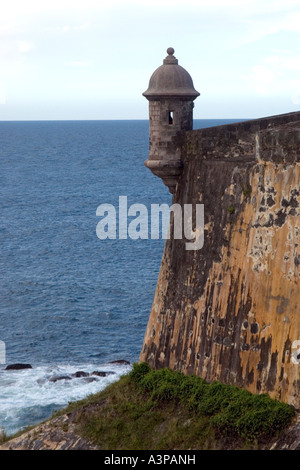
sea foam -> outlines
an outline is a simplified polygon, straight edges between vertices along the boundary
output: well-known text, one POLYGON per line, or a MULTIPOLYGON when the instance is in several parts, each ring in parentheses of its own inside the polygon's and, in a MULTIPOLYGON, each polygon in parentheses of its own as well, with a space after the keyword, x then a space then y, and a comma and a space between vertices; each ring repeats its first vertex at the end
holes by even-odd
POLYGON ((131 370, 131 366, 126 364, 97 364, 63 364, 47 366, 38 366, 31 369, 15 370, 5 370, 3 367, 0 371, 1 394, 0 411, 0 426, 8 436, 28 426, 36 424, 51 417, 52 413, 64 407, 70 402, 77 401, 102 390, 111 383, 118 380, 122 375, 126 374, 131 370), (83 374, 76 374, 76 372, 83 372, 83 374))

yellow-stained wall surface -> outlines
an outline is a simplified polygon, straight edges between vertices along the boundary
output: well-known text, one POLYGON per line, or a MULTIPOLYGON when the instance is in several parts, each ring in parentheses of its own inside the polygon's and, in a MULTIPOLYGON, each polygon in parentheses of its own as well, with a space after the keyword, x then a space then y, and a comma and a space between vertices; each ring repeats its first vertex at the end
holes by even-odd
POLYGON ((186 250, 186 240, 175 239, 171 236, 166 242, 154 299, 140 358, 156 368, 167 367, 200 376, 208 381, 218 380, 245 388, 255 393, 265 393, 300 408, 300 185, 300 112, 252 121, 181 133, 183 168, 172 203, 187 204, 204 204, 204 246, 198 250, 186 250))

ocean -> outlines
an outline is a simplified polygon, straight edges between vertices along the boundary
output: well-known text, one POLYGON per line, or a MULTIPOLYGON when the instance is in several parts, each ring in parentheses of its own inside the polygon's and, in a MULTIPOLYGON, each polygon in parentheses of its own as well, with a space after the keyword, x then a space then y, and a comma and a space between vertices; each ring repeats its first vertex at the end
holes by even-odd
MULTIPOLYGON (((14 121, 0 122, 0 274, 0 341, 5 350, 0 351, 0 431, 10 434, 48 418, 55 411, 74 401, 101 390, 131 369, 131 365, 138 360, 153 299, 164 246, 164 239, 119 239, 100 239, 95 230, 100 219, 96 214, 99 205, 109 204, 117 209, 120 196, 126 196, 128 205, 142 204, 150 210, 151 204, 173 204, 167 187, 142 164, 148 158, 149 140, 149 124, 147 120, 115 121, 14 121), (16 370, 6 370, 6 366, 17 363, 30 364, 31 368, 16 370)), ((209 127, 239 120, 195 120, 194 128, 209 127)))

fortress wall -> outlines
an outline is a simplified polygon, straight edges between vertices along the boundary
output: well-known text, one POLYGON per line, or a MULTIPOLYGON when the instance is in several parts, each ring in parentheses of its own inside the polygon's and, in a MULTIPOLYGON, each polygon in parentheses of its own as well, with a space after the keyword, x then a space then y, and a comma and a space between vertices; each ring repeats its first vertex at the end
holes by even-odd
POLYGON ((204 247, 197 251, 185 250, 185 240, 170 239, 166 242, 154 299, 140 357, 140 361, 146 361, 154 368, 168 367, 190 374, 197 374, 209 381, 217 380, 246 388, 255 393, 267 392, 272 396, 300 408, 300 247, 300 112, 240 123, 182 133, 183 168, 172 203, 189 204, 204 204, 205 218, 204 247))

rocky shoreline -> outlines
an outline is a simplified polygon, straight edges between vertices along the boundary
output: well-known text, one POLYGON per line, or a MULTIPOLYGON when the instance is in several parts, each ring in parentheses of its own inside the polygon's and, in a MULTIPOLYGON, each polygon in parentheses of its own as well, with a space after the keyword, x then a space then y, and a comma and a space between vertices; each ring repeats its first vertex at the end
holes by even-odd
MULTIPOLYGON (((0 450, 102 450, 79 434, 78 425, 82 411, 79 407, 71 411, 52 418, 31 428, 8 440, 0 446, 0 450)), ((272 438, 269 442, 265 442, 262 450, 300 450, 300 414, 298 411, 292 423, 278 438, 272 438)), ((53 376, 48 379, 52 381, 66 379, 71 380, 80 377, 89 380, 98 375, 114 373, 112 372, 94 371, 90 373, 83 371, 78 371, 67 376, 53 376)), ((93 404, 85 405, 84 410, 85 413, 101 413, 105 403, 100 401, 93 404)), ((12 364, 5 369, 10 370, 20 370, 26 368, 31 368, 30 364, 12 364)), ((114 361, 114 363, 129 364, 127 361, 114 361)))
MULTIPOLYGON (((74 410, 72 412, 53 418, 6 442, 0 446, 0 450, 31 450, 102 450, 78 434, 76 424, 78 421, 78 414, 81 410, 74 410)), ((285 430, 279 438, 273 439, 260 450, 300 450, 300 414, 298 413, 292 424, 285 430)), ((103 404, 99 403, 96 407, 100 409, 103 404)), ((95 408, 95 405, 90 406, 95 408)))
POLYGON ((87 441, 76 433, 74 423, 70 415, 64 415, 54 418, 33 428, 29 431, 25 432, 19 436, 8 441, 0 446, 0 450, 98 450, 98 448, 87 441))

